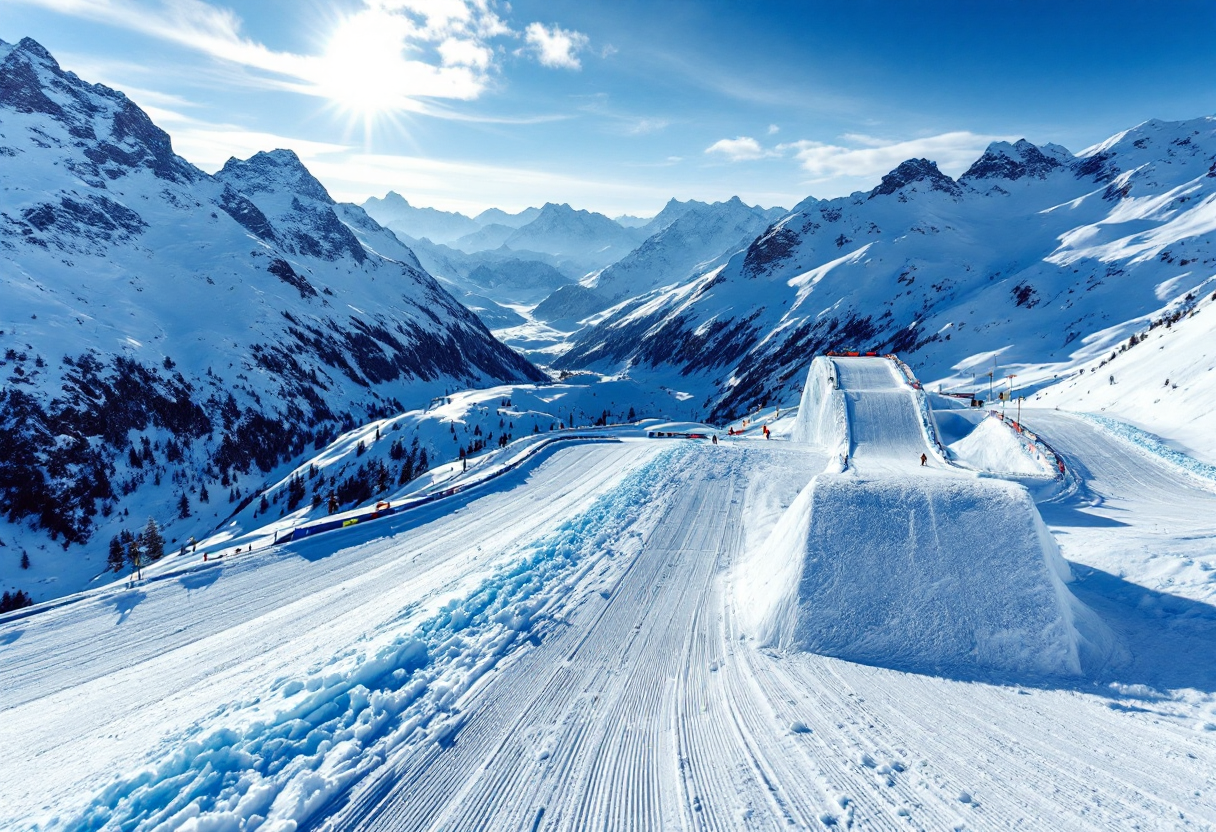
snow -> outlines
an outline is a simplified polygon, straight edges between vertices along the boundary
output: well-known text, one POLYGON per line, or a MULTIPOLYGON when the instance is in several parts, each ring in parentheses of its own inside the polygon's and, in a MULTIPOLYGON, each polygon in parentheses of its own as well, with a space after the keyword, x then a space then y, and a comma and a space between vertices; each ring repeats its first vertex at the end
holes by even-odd
MULTIPOLYGON (((755 548, 814 499, 808 481, 831 460, 806 443, 775 441, 676 442, 639 439, 566 447, 494 485, 381 521, 212 563, 189 563, 138 584, 96 590, 55 609, 0 621, 0 802, 16 829, 129 828, 237 828, 285 828, 295 820, 336 830, 569 826, 766 828, 839 826, 1003 829, 1016 826, 1068 829, 1204 827, 1215 823, 1216 673, 1212 660, 1216 494, 1186 485, 1172 468, 1149 459, 1129 467, 1126 453, 1086 421, 1045 409, 1025 417, 1085 474, 1084 488, 1039 505, 1076 578, 1066 589, 1099 615, 1127 656, 1075 673, 1059 616, 1037 618, 1048 630, 1030 635, 1049 649, 1022 665, 994 631, 977 642, 1002 668, 985 667, 971 657, 911 672, 920 644, 893 645, 880 666, 817 653, 766 648, 745 637, 752 608, 736 576, 755 548)), ((1060 608, 1050 560, 1003 556, 1032 525, 1018 487, 989 479, 996 508, 1020 507, 1014 525, 969 524, 963 557, 976 574, 945 571, 931 593, 988 575, 971 603, 994 616, 1003 601, 1040 615, 1060 608)), ((936 461, 928 472, 878 443, 857 450, 830 498, 975 500, 967 474, 936 461)), ((905 573, 880 560, 870 573, 840 573, 856 593, 905 573)), ((861 521, 905 531, 900 515, 870 511, 861 521)), ((899 430, 926 442, 914 411, 899 430)))
POLYGON ((1037 392, 1028 402, 1032 405, 1086 413, 1123 423, 1142 432, 1168 437, 1173 450, 1209 465, 1216 464, 1216 433, 1211 430, 1211 415, 1216 408, 1216 340, 1212 339, 1216 318, 1216 288, 1210 282, 1192 295, 1194 302, 1185 302, 1185 295, 1171 300, 1159 314, 1150 315, 1095 338, 1093 346, 1070 364, 1033 370, 1041 376, 1056 375, 1060 378, 1037 392), (1181 317, 1168 325, 1153 322, 1181 313, 1181 317), (1138 335, 1139 344, 1125 347, 1132 333, 1138 335))
POLYGON ((948 446, 954 458, 968 467, 984 471, 1045 476, 1051 474, 1051 470, 1041 462, 1027 447, 1027 442, 997 416, 990 416, 975 426, 973 431, 948 446))
MULTIPOLYGON (((195 502, 197 520, 173 524, 169 537, 200 532, 200 551, 167 556, 136 581, 101 575, 97 559, 36 549, 31 528, 7 525, 0 546, 0 579, 7 589, 34 580, 40 605, 0 616, 0 794, 5 826, 20 830, 571 829, 1213 829, 1216 825, 1216 452, 1212 430, 1212 119, 1145 123, 1075 157, 1060 147, 997 143, 959 182, 927 175, 840 200, 806 200, 757 238, 701 251, 682 218, 714 207, 673 201, 641 234, 669 230, 653 261, 691 270, 683 283, 637 269, 650 292, 604 312, 588 360, 610 375, 577 373, 556 384, 489 385, 492 374, 470 370, 370 387, 313 361, 340 406, 376 412, 268 471, 240 475, 241 495, 267 495, 237 511, 195 502), (324 505, 284 505, 293 473, 316 495, 416 439, 432 463, 423 475, 377 489, 399 512, 294 540, 290 530, 330 516, 324 505), (810 358, 819 343, 864 350, 893 339, 935 386, 983 392, 988 369, 1016 372, 1025 431, 971 409, 937 412, 906 366, 886 358, 810 358), (647 437, 647 433, 712 433, 703 415, 713 409, 735 433, 712 442, 647 437), (1068 466, 1065 479, 1035 461, 1048 443, 1068 466), (464 466, 452 459, 478 436, 488 441, 464 466), (624 425, 629 406, 659 417, 624 425), (29 572, 12 556, 31 548, 29 572)), ((336 205, 287 151, 259 155, 214 179, 155 152, 159 139, 120 141, 145 164, 88 183, 67 170, 86 161, 61 123, 15 109, 0 122, 0 138, 17 155, 0 206, 18 228, 49 197, 102 191, 150 221, 141 232, 54 233, 8 260, 1 344, 10 385, 55 392, 63 371, 34 360, 93 349, 224 375, 203 385, 251 400, 290 400, 249 357, 248 332, 281 347, 290 317, 326 328, 409 317, 429 333, 461 332, 498 348, 421 270, 414 253, 355 206, 336 205), (273 245, 219 209, 226 180, 270 219, 273 245), (265 270, 268 253, 280 253, 317 297, 265 270), (61 154, 39 154, 34 129, 61 154), (152 175, 162 161, 180 178, 152 175)), ((633 238, 605 218, 546 205, 544 224, 520 234, 577 258, 620 256, 633 238)), ((66 80, 47 89, 60 106, 84 89, 91 128, 106 136, 122 96, 66 80)), ((572 333, 537 323, 524 299, 488 294, 525 318, 516 334, 544 356, 572 333)), ((174 490, 147 485, 118 508, 160 514, 174 490)), ((479 216, 519 229, 543 211, 479 216)), ((206 462, 190 455, 173 477, 197 475, 206 462)), ((372 502, 343 505, 336 519, 363 516, 372 502)), ((171 432, 146 430, 160 453, 171 432)))
MULTIPOLYGON (((1014 483, 975 478, 936 464, 932 468, 915 461, 934 452, 919 417, 923 396, 908 386, 894 361, 882 358, 833 358, 814 361, 804 391, 803 408, 820 397, 825 377, 840 384, 826 389, 847 401, 847 432, 836 430, 833 412, 813 411, 831 429, 813 428, 814 417, 800 408, 797 436, 828 437, 826 450, 835 451, 844 432, 852 456, 846 473, 822 473, 806 486, 764 543, 740 569, 741 624, 758 642, 788 651, 807 651, 870 664, 927 671, 973 667, 1010 672, 1080 675, 1084 666, 1105 663, 1114 649, 1108 630, 1063 585, 1072 578, 1026 489, 1014 483)), ((996 447, 997 462, 1008 462, 1012 455, 996 447)), ((986 430, 969 448, 983 446, 986 430)))

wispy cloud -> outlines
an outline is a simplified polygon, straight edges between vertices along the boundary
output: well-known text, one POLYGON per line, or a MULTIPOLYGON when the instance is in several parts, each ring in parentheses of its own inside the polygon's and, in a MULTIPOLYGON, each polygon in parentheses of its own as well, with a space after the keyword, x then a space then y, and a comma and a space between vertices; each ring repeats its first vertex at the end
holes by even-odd
POLYGON ((381 195, 390 188, 408 194, 411 203, 473 213, 492 206, 514 211, 551 201, 590 206, 616 214, 644 211, 646 206, 663 205, 671 195, 669 187, 661 184, 621 179, 602 179, 528 167, 499 165, 398 155, 353 153, 344 155, 323 155, 305 160, 310 170, 323 181, 335 198, 361 202, 369 195, 381 195))
POLYGON ((323 49, 311 55, 275 50, 243 33, 243 22, 234 12, 202 0, 13 0, 67 15, 130 30, 184 47, 250 71, 256 84, 322 97, 357 110, 396 110, 427 112, 424 100, 473 100, 486 91, 501 68, 497 64, 496 39, 524 37, 538 61, 548 67, 579 68, 577 53, 589 43, 586 35, 554 25, 530 24, 522 35, 500 19, 488 0, 361 0, 361 4, 338 19, 323 49))
POLYGON ((563 29, 556 25, 548 27, 538 22, 533 22, 528 25, 525 31, 525 42, 543 66, 577 70, 582 68, 578 55, 589 43, 588 37, 580 32, 563 29))
POLYGON ((912 158, 927 158, 936 162, 943 171, 955 175, 962 172, 979 157, 990 142, 1010 139, 1006 136, 979 135, 968 131, 955 131, 932 136, 900 141, 885 141, 871 137, 852 134, 840 137, 853 145, 800 141, 777 146, 783 151, 793 153, 805 171, 818 180, 834 177, 877 177, 887 173, 903 161, 912 158))
POLYGON ((719 140, 706 149, 706 153, 723 157, 732 162, 752 161, 766 158, 789 157, 796 159, 815 182, 838 178, 875 178, 885 174, 907 159, 923 157, 933 160, 947 173, 960 173, 976 159, 991 141, 1010 140, 1010 137, 977 134, 967 131, 955 131, 932 136, 903 140, 889 140, 853 133, 841 135, 839 144, 804 140, 782 143, 767 148, 757 140, 747 136, 719 140))

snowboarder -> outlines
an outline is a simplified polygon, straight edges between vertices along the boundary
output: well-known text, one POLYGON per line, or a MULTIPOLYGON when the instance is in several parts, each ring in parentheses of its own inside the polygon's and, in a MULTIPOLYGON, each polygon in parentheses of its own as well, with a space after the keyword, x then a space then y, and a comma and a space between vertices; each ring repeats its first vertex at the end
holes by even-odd
POLYGON ((923 451, 920 457, 920 463, 922 467, 926 465, 927 461, 927 456, 923 451))
POLYGON ((770 431, 767 425, 763 425, 763 435, 767 441, 770 437, 770 431))
POLYGON ((1112 386, 1115 382, 1114 376, 1112 373, 1109 377, 1109 382, 1112 386))

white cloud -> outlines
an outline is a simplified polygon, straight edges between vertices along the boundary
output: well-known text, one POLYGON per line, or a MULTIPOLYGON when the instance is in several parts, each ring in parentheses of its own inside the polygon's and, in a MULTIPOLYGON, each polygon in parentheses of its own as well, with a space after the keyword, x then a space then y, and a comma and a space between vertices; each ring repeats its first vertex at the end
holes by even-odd
POLYGON ((732 161, 744 161, 758 159, 773 155, 773 151, 765 150, 755 138, 742 136, 734 139, 722 139, 716 142, 706 149, 706 154, 720 154, 732 161))
POLYGON ((767 129, 767 134, 772 135, 776 134, 780 129, 778 125, 774 124, 770 124, 767 129))
POLYGON ((491 49, 473 40, 454 38, 447 38, 437 48, 445 66, 461 65, 483 70, 487 69, 492 62, 493 54, 491 49))
POLYGON ((847 134, 840 138, 860 147, 804 141, 778 145, 776 151, 792 152, 807 172, 817 179, 827 179, 837 177, 881 177, 909 158, 927 158, 937 163, 940 169, 952 175, 960 174, 979 157, 990 141, 1009 140, 1009 137, 981 135, 965 131, 956 131, 932 136, 901 141, 887 141, 857 134, 847 134))
MULTIPOLYGON (((484 0, 367 0, 338 19, 322 51, 308 55, 275 50, 243 34, 243 22, 234 12, 202 0, 15 0, 69 15, 135 31, 200 52, 219 61, 242 67, 263 87, 285 89, 329 99, 339 105, 363 112, 400 110, 425 112, 424 99, 472 100, 488 88, 494 69, 493 38, 515 35, 484 0)), ((587 42, 585 36, 555 27, 544 55, 553 61, 574 60, 573 54, 587 42)))
POLYGON ((586 35, 576 31, 565 30, 556 25, 549 28, 538 22, 532 22, 525 29, 525 40, 542 65, 554 68, 581 69, 581 64, 576 54, 588 45, 589 40, 586 35))

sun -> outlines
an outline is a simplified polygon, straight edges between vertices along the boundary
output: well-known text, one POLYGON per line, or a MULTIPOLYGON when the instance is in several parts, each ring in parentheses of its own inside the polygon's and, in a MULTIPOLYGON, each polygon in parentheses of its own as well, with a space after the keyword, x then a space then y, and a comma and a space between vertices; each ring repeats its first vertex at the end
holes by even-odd
POLYGON ((346 113, 367 119, 395 111, 412 109, 409 89, 411 77, 415 71, 404 51, 409 22, 400 16, 369 10, 342 20, 335 29, 325 49, 317 82, 323 95, 346 113))

